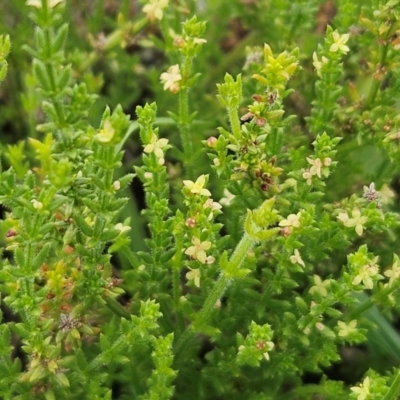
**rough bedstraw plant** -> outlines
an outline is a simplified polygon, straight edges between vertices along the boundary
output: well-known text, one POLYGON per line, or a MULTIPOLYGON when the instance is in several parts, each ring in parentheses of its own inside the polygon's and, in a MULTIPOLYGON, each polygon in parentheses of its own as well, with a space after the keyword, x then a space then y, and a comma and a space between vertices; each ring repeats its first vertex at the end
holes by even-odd
MULTIPOLYGON (((198 17, 181 18, 195 9, 196 2, 143 1, 142 14, 131 24, 119 15, 117 29, 108 36, 104 48, 112 48, 149 25, 163 36, 145 38, 164 51, 168 66, 157 74, 159 100, 137 106, 132 123, 120 106, 105 109, 99 122, 90 122, 89 111, 96 100, 66 52, 69 26, 64 20, 65 0, 28 0, 26 6, 34 23, 34 43, 24 47, 31 58, 36 97, 44 116, 27 142, 28 157, 23 143, 1 147, 4 170, 0 170, 0 201, 5 211, 1 226, 3 251, 0 266, 0 397, 4 399, 325 399, 396 399, 400 394, 400 338, 389 322, 398 319, 400 260, 396 252, 400 225, 397 206, 388 200, 389 185, 398 172, 399 146, 398 90, 400 86, 399 32, 400 0, 371 0, 362 6, 348 0, 337 1, 337 14, 325 31, 324 37, 309 50, 303 50, 295 32, 308 33, 320 1, 271 1, 271 20, 282 33, 279 38, 271 33, 271 44, 256 43, 254 35, 238 44, 230 59, 246 52, 247 57, 241 73, 220 75, 216 92, 202 93, 196 87, 207 88, 214 71, 198 72, 208 45, 214 46, 205 25, 226 2, 197 5, 198 17), (347 378, 335 379, 332 372, 346 352, 363 343, 380 361, 369 360, 364 368, 347 378), (142 182, 145 206, 142 219, 121 218, 130 196, 125 190, 134 178, 142 182), (132 137, 142 143, 142 159, 131 172, 124 170, 124 147, 132 137), (301 114, 302 83, 314 84, 310 112, 301 114), (146 226, 146 250, 133 251, 146 226), (214 113, 219 115, 212 129, 203 117, 214 113), (158 117, 158 103, 170 117, 158 117)), ((0 36, 0 82, 6 76, 10 37, 0 36)), ((258 27, 264 14, 256 16, 249 5, 231 3, 258 27)))

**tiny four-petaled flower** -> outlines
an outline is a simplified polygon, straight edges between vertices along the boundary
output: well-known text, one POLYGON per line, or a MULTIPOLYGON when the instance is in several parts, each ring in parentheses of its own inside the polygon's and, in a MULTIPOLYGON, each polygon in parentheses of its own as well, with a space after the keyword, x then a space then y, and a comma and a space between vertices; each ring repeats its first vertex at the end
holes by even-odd
POLYGON ((210 241, 205 241, 201 242, 199 238, 198 238, 194 236, 192 238, 192 242, 193 246, 191 246, 185 250, 185 254, 191 256, 191 258, 196 259, 203 264, 212 264, 215 260, 215 258, 211 256, 206 256, 206 251, 210 249, 212 245, 210 241))
POLYGON ((168 6, 169 0, 149 0, 147 4, 143 7, 143 11, 147 16, 148 19, 152 21, 152 20, 159 19, 157 20, 162 20, 163 16, 163 10, 168 6))
POLYGON ((323 160, 322 162, 320 158, 313 159, 308 157, 306 159, 311 166, 310 168, 306 170, 303 174, 303 178, 306 179, 308 185, 311 185, 312 181, 312 178, 315 174, 319 178, 321 178, 322 170, 323 166, 328 167, 332 162, 331 158, 327 157, 323 160))
POLYGON ((395 261, 390 269, 387 269, 384 273, 384 275, 390 278, 389 281, 389 287, 393 287, 392 286, 395 282, 399 280, 400 276, 400 267, 398 258, 396 258, 395 261))
POLYGON ((203 207, 205 210, 209 208, 211 209, 211 210, 207 218, 209 220, 211 220, 214 216, 214 212, 218 212, 222 207, 220 203, 213 201, 214 200, 210 198, 206 200, 206 201, 203 205, 203 207))
POLYGON ((362 266, 359 270, 358 273, 351 283, 354 285, 358 285, 362 282, 364 285, 366 289, 372 289, 373 287, 373 282, 372 277, 378 274, 379 270, 379 266, 375 263, 377 262, 379 257, 377 256, 371 261, 372 262, 362 266))
POLYGON ((186 277, 189 281, 193 280, 194 284, 196 287, 200 287, 200 281, 201 273, 200 269, 193 269, 189 267, 189 269, 190 271, 186 273, 186 277))
POLYGON ((161 82, 164 84, 163 89, 165 90, 169 90, 173 93, 177 93, 180 89, 179 81, 183 80, 182 79, 182 75, 180 73, 180 68, 178 64, 171 66, 167 71, 167 72, 162 73, 160 77, 161 82))
POLYGON ((152 135, 151 142, 144 147, 144 152, 149 153, 154 153, 158 160, 158 165, 162 165, 165 163, 164 154, 163 148, 168 145, 168 139, 163 138, 159 139, 158 139, 157 135, 153 134, 152 135))
POLYGON ((206 182, 206 175, 200 175, 196 181, 197 182, 194 182, 190 180, 184 180, 183 182, 184 186, 188 188, 191 193, 195 194, 199 194, 207 197, 211 196, 211 192, 208 190, 204 188, 204 186, 206 182))
POLYGON ((349 51, 349 47, 346 44, 349 38, 349 34, 345 34, 341 35, 336 31, 332 32, 333 43, 330 47, 330 52, 339 52, 343 54, 345 54, 349 51))
POLYGON ((284 227, 294 227, 292 228, 299 227, 300 225, 300 223, 301 211, 296 214, 292 214, 288 215, 286 219, 284 219, 279 222, 279 226, 284 227))
POLYGON ((356 327, 357 325, 357 320, 353 320, 348 323, 348 324, 342 321, 338 321, 338 323, 337 324, 340 329, 339 328, 338 336, 343 337, 349 336, 351 334, 357 331, 356 327))
POLYGON ((225 188, 223 192, 224 197, 221 198, 219 202, 221 204, 225 206, 229 206, 232 202, 236 196, 234 194, 230 193, 228 189, 225 188))
POLYGON ((121 232, 119 233, 123 233, 128 231, 132 228, 126 225, 121 224, 123 223, 117 223, 114 227, 114 229, 118 230, 119 231, 121 232))
POLYGON ((360 236, 362 235, 363 231, 363 225, 367 222, 368 218, 365 216, 361 216, 361 213, 359 209, 355 208, 352 211, 352 217, 354 218, 350 218, 347 213, 339 213, 338 217, 337 218, 347 227, 355 227, 356 233, 360 236))
POLYGON ((316 292, 318 292, 322 297, 326 297, 328 293, 327 291, 327 287, 330 285, 331 281, 332 280, 328 279, 323 281, 322 280, 318 275, 314 275, 314 283, 315 285, 310 288, 309 291, 312 294, 316 292))
POLYGON ((98 131, 100 132, 93 137, 99 142, 102 143, 109 143, 113 138, 115 134, 115 130, 109 120, 106 120, 103 125, 103 127, 98 131))
POLYGON ((370 380, 368 376, 367 376, 364 380, 362 384, 359 385, 361 386, 351 387, 351 390, 358 395, 357 398, 357 400, 365 400, 370 393, 369 388, 370 380))
POLYGON ((296 250, 295 248, 294 253, 290 258, 291 263, 296 264, 298 264, 304 267, 305 267, 305 264, 301 257, 300 253, 299 252, 297 248, 296 250))

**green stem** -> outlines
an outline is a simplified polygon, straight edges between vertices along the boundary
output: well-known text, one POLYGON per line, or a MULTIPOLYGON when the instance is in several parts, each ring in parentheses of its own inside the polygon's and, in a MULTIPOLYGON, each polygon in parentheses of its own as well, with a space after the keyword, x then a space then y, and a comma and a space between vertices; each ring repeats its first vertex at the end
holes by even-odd
MULTIPOLYGON (((195 320, 187 329, 183 334, 176 345, 175 352, 176 359, 178 359, 179 355, 195 337, 198 329, 203 327, 208 321, 210 319, 216 303, 223 295, 233 281, 233 278, 227 276, 223 271, 208 296, 204 304, 202 309, 195 320)), ((246 234, 244 234, 231 257, 228 270, 233 271, 240 269, 249 251, 253 248, 255 241, 246 234)))
MULTIPOLYGON (((372 297, 368 297, 368 299, 360 304, 360 305, 350 312, 349 317, 350 320, 356 318, 361 315, 366 311, 376 305, 377 301, 372 297)), ((392 285, 392 286, 382 290, 379 294, 379 297, 383 299, 387 298, 390 294, 399 289, 398 285, 392 285)))
POLYGON ((231 257, 230 262, 230 270, 238 270, 241 266, 246 258, 248 253, 251 251, 256 242, 249 235, 245 234, 244 234, 241 240, 237 246, 236 247, 234 252, 231 257))
POLYGON ((361 315, 366 311, 375 305, 375 303, 371 297, 369 299, 362 303, 356 308, 349 313, 349 320, 351 320, 357 318, 357 316, 361 315))
POLYGON ((44 61, 46 69, 49 79, 51 87, 52 93, 48 94, 52 101, 56 111, 59 125, 62 126, 65 121, 63 110, 60 104, 55 95, 57 91, 57 87, 55 78, 55 74, 54 67, 51 61, 53 54, 50 54, 52 48, 51 43, 50 32, 48 27, 43 28, 45 37, 45 44, 47 52, 47 60, 44 61))
POLYGON ((189 162, 190 156, 193 150, 193 145, 190 139, 189 126, 188 118, 189 114, 188 99, 188 88, 183 88, 179 93, 179 127, 181 135, 181 139, 182 143, 186 169, 188 170, 190 169, 189 162))
POLYGON ((186 84, 190 74, 192 59, 187 57, 183 63, 182 72, 182 78, 183 86, 179 93, 179 126, 181 137, 182 144, 183 148, 185 168, 188 176, 190 179, 194 179, 193 164, 192 165, 193 149, 193 142, 190 136, 189 109, 189 89, 186 84))
MULTIPOLYGON (((389 39, 393 32, 396 26, 392 25, 391 29, 388 30, 385 37, 383 41, 385 44, 380 47, 379 56, 379 60, 377 64, 377 68, 383 68, 385 63, 389 47, 389 39)), ((382 81, 373 77, 373 81, 370 88, 365 104, 365 109, 369 109, 373 103, 375 99, 382 81)))
POLYGON ((103 298, 99 298, 99 304, 103 304, 101 300, 105 301, 108 308, 116 315, 120 317, 122 317, 128 320, 131 320, 131 316, 127 310, 121 306, 121 305, 118 301, 113 298, 105 296, 103 298))
POLYGON ((230 123, 232 132, 235 138, 238 140, 241 138, 241 134, 240 121, 237 108, 229 107, 227 109, 228 116, 230 123))
POLYGON ((400 390, 400 371, 399 369, 394 380, 389 390, 382 400, 395 400, 399 398, 400 390))
POLYGON ((196 320, 186 330, 182 335, 179 340, 175 348, 175 360, 179 358, 179 356, 186 348, 195 337, 197 332, 194 326, 199 326, 200 327, 205 324, 210 317, 214 307, 218 299, 221 298, 224 293, 230 284, 230 280, 223 274, 221 274, 213 288, 209 294, 204 304, 203 308, 200 312, 196 320))

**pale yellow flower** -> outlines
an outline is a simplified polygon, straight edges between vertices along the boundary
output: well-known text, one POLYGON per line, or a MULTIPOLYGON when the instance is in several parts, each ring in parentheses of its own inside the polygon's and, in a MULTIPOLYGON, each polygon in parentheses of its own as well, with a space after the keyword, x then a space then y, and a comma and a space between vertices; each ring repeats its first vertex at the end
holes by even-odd
POLYGON ((348 324, 342 321, 338 321, 337 325, 338 325, 340 329, 338 333, 338 336, 343 337, 345 337, 352 333, 357 331, 356 327, 357 325, 357 320, 353 320, 348 323, 348 324))
POLYGON ((265 352, 263 352, 263 356, 268 362, 270 358, 268 351, 270 351, 274 348, 275 344, 271 341, 266 341, 265 343, 265 347, 269 350, 265 352))
POLYGON ((126 232, 132 229, 130 228, 132 227, 125 225, 122 224, 122 223, 118 223, 114 226, 114 230, 115 229, 121 232, 122 233, 126 232))
POLYGON ((384 273, 384 275, 390 278, 389 281, 389 287, 391 287, 395 281, 396 282, 400 277, 400 268, 399 264, 398 259, 396 259, 391 268, 386 270, 384 273))
POLYGON ((314 281, 315 285, 310 288, 309 291, 311 294, 317 292, 319 292, 322 297, 326 297, 328 293, 327 290, 331 282, 330 283, 330 279, 322 281, 322 280, 318 275, 314 275, 314 281))
POLYGON ((167 72, 162 73, 160 77, 161 82, 164 84, 163 89, 165 90, 169 90, 173 93, 177 93, 180 90, 179 81, 183 79, 180 73, 180 68, 178 64, 171 66, 167 71, 167 72))
POLYGON ((157 135, 153 134, 152 135, 151 142, 144 147, 144 152, 149 153, 154 153, 157 158, 160 165, 163 165, 165 162, 163 149, 168 143, 168 139, 163 138, 159 139, 158 139, 157 135))
POLYGON ((298 264, 304 267, 305 267, 305 264, 301 257, 300 253, 299 252, 296 248, 294 251, 294 253, 290 258, 291 263, 296 264, 298 264))
POLYGON ((296 213, 298 214, 291 214, 287 216, 287 218, 279 222, 279 226, 284 227, 298 227, 300 226, 300 222, 301 212, 296 213))
POLYGON ((358 400, 365 400, 370 393, 369 388, 370 381, 369 377, 366 377, 361 385, 359 386, 349 388, 355 393, 358 394, 357 399, 358 400))
POLYGON ((143 11, 146 15, 147 13, 147 18, 150 20, 156 20, 154 19, 162 20, 163 16, 163 10, 168 6, 169 0, 149 0, 148 4, 147 4, 143 7, 143 11))
POLYGON ((207 258, 206 251, 210 249, 212 245, 210 241, 207 241, 201 242, 199 238, 198 238, 194 236, 192 238, 192 243, 193 245, 186 249, 185 254, 190 256, 195 259, 204 264, 208 263, 209 264, 213 262, 213 260, 209 258, 207 258))
POLYGON ((349 34, 345 34, 341 35, 336 31, 335 30, 332 34, 334 42, 330 47, 329 51, 334 52, 339 52, 343 54, 345 54, 349 51, 349 47, 344 44, 347 43, 347 42, 349 38, 349 34))
POLYGON ((321 170, 323 165, 321 160, 319 159, 321 158, 317 158, 314 160, 308 157, 306 159, 312 166, 309 171, 310 171, 311 175, 317 175, 320 179, 321 177, 321 170))
POLYGON ((236 196, 230 192, 229 191, 229 190, 225 188, 223 192, 224 197, 221 198, 219 202, 223 205, 225 206, 229 206, 232 202, 236 196))
POLYGON ((337 218, 347 227, 355 227, 356 233, 360 236, 362 235, 363 231, 363 225, 367 222, 368 218, 365 216, 361 216, 361 213, 359 209, 355 208, 352 211, 352 217, 354 218, 350 218, 347 213, 340 213, 337 218))
POLYGON ((200 269, 193 269, 189 267, 190 271, 186 273, 186 277, 190 282, 192 279, 196 287, 200 287, 200 283, 201 273, 200 269))
POLYGON ((190 191, 191 193, 195 194, 199 194, 207 197, 211 196, 211 192, 208 190, 204 188, 204 187, 206 180, 206 175, 200 175, 196 181, 197 182, 194 182, 190 180, 184 180, 183 183, 190 191))
POLYGON ((100 129, 99 133, 94 136, 94 137, 98 142, 103 143, 109 143, 113 138, 115 134, 115 130, 109 120, 106 120, 103 125, 103 129, 100 129))
POLYGON ((377 266, 376 263, 379 257, 375 257, 370 264, 363 265, 360 269, 357 275, 353 280, 352 283, 353 285, 357 285, 361 283, 362 282, 366 289, 372 289, 373 287, 373 282, 372 277, 378 274, 379 270, 378 264, 377 266))
POLYGON ((309 185, 309 187, 312 183, 312 178, 313 174, 311 173, 309 169, 306 169, 306 170, 302 175, 305 180, 306 178, 307 185, 309 185))
POLYGON ((209 208, 211 209, 211 212, 209 214, 207 219, 210 220, 212 219, 214 215, 214 211, 218 211, 222 209, 222 205, 220 203, 213 201, 214 200, 210 198, 206 200, 206 201, 203 205, 203 207, 205 210, 209 208))
MULTIPOLYGON (((38 8, 42 8, 42 4, 41 0, 28 0, 26 3, 27 6, 32 6, 38 8)), ((64 2, 64 0, 47 0, 48 9, 49 8, 53 8, 59 4, 64 2)))

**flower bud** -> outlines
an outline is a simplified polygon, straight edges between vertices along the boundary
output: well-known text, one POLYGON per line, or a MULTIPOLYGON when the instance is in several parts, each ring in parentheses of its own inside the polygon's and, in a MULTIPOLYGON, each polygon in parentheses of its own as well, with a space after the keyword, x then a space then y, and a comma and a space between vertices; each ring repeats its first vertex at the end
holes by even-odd
POLYGON ((213 136, 212 136, 207 139, 207 146, 211 147, 212 148, 216 147, 218 140, 213 136))

